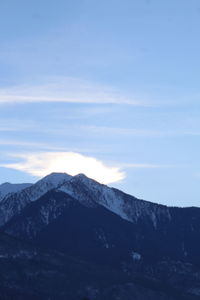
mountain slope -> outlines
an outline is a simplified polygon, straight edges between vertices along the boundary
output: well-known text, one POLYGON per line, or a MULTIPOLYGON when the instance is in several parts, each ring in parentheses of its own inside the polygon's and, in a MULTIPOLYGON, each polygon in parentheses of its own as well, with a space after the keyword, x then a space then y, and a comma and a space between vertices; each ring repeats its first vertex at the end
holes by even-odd
POLYGON ((20 191, 31 186, 33 184, 29 183, 16 184, 12 184, 7 182, 0 185, 0 201, 6 196, 11 193, 15 193, 20 191))
POLYGON ((142 279, 111 269, 86 262, 74 257, 64 255, 64 254, 47 250, 41 249, 2 233, 0 233, 0 266, 1 270, 0 281, 0 296, 2 300, 27 300, 25 299, 38 300, 82 300, 86 297, 92 300, 119 300, 130 300, 134 299, 139 300, 197 300, 195 296, 179 293, 170 287, 168 290, 158 282, 153 281, 147 278, 144 283, 142 279))
POLYGON ((8 233, 24 239, 29 239, 37 244, 50 248, 53 248, 66 253, 80 257, 85 260, 107 264, 111 263, 115 266, 126 260, 131 261, 135 238, 134 233, 135 232, 133 224, 124 220, 103 207, 95 203, 89 206, 84 205, 75 199, 65 193, 53 191, 50 191, 38 200, 29 205, 17 216, 7 223, 3 229, 8 233))
POLYGON ((171 217, 168 207, 163 205, 159 205, 146 201, 138 199, 121 191, 107 186, 99 183, 87 177, 83 173, 73 177, 68 181, 58 188, 59 191, 65 192, 75 198, 82 202, 86 202, 93 201, 105 207, 125 219, 134 223, 136 223, 139 219, 144 217, 149 219, 149 220, 155 228, 160 219, 164 220, 169 221, 171 217))
POLYGON ((91 286, 91 290, 99 287, 99 293, 105 292, 108 287, 112 287, 113 284, 125 284, 129 280, 127 276, 119 273, 115 275, 113 271, 105 268, 96 267, 96 266, 59 253, 40 249, 22 241, 13 238, 0 232, 0 265, 1 269, 0 292, 0 296, 2 300, 11 299, 18 299, 22 300, 29 299, 68 299, 73 300, 78 299, 82 299, 81 295, 83 296, 88 293, 87 289, 91 286))
MULTIPOLYGON (((200 270, 186 263, 174 262, 169 260, 151 264, 147 261, 135 259, 131 262, 132 258, 126 251, 131 243, 129 232, 133 224, 122 219, 103 208, 95 207, 91 208, 85 207, 71 199, 66 199, 69 205, 63 215, 39 230, 40 234, 31 240, 36 244, 28 245, 16 240, 9 240, 5 247, 0 237, 0 265, 3 276, 9 280, 9 290, 16 292, 17 285, 17 293, 22 293, 23 297, 18 299, 25 299, 29 296, 38 299, 51 299, 52 294, 58 299, 64 299, 64 295, 68 300, 82 299, 80 295, 90 296, 92 300, 106 299, 111 300, 130 300, 134 299, 143 300, 149 299, 160 300, 197 299, 200 294, 200 270), (37 244, 50 248, 55 248, 68 253, 68 254, 59 254, 45 250, 38 249, 37 244), (116 267, 116 263, 123 260, 124 262, 122 271, 116 267), (42 286, 38 285, 38 275, 43 282, 42 286), (74 219, 76 214, 80 223, 75 223, 74 219), (127 233, 124 237, 124 225, 127 233), (127 254, 130 260, 126 262, 127 254), (16 271, 19 265, 21 271, 16 271), (31 274, 31 287, 29 280, 31 274), (112 231, 108 226, 113 226, 112 231), (108 245, 108 241, 114 243, 108 245), (69 253, 75 258, 69 257, 69 253), (97 264, 91 264, 92 260, 97 264), (83 258, 88 261, 84 263, 83 258), (95 214, 93 210, 98 210, 95 214), (113 228, 117 229, 112 232, 113 228), (89 214, 88 210, 92 210, 89 214)), ((34 208, 36 202, 29 204, 34 208)), ((8 283, 5 278, 1 283, 8 283)))
MULTIPOLYGON (((177 208, 169 208, 171 219, 158 217, 156 228, 149 215, 144 213, 133 222, 127 221, 98 203, 92 200, 92 193, 88 194, 89 198, 81 191, 82 199, 72 197, 59 188, 50 191, 36 201, 30 203, 22 212, 11 219, 3 228, 6 232, 15 236, 32 240, 41 245, 60 250, 71 254, 81 252, 78 254, 84 259, 93 258, 94 262, 102 258, 105 262, 112 261, 113 257, 118 257, 115 262, 118 266, 125 261, 129 262, 133 259, 141 259, 147 262, 152 262, 169 259, 172 260, 179 260, 200 265, 200 257, 199 259, 200 245, 196 242, 200 237, 200 209, 192 208, 185 209, 177 208), (71 245, 67 242, 72 240, 71 245)), ((77 190, 80 196, 80 185, 78 185, 77 190)))

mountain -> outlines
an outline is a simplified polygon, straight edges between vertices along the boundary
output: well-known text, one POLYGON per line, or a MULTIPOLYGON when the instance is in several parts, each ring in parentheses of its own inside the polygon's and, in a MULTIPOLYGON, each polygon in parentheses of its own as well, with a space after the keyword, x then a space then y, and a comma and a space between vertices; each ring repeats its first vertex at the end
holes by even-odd
MULTIPOLYGON (((18 214, 6 224, 5 229, 8 232, 17 235, 25 235, 30 238, 39 233, 40 229, 51 223, 67 211, 74 205, 89 208, 96 208, 85 211, 92 215, 101 209, 109 213, 109 219, 118 216, 118 222, 122 222, 121 219, 128 221, 131 226, 130 234, 134 233, 134 237, 128 237, 127 228, 124 229, 124 234, 133 242, 127 251, 135 251, 150 259, 163 259, 161 258, 179 259, 193 263, 200 264, 199 252, 200 250, 200 245, 196 244, 196 240, 200 237, 200 208, 172 208, 156 204, 141 200, 117 190, 98 183, 82 174, 73 177, 64 177, 64 181, 61 185, 59 180, 56 188, 47 189, 45 184, 45 188, 41 188, 43 193, 38 193, 37 182, 35 186, 30 187, 33 191, 37 190, 37 196, 43 194, 43 196, 34 201, 28 200, 23 207, 28 207, 22 211, 22 214, 18 214), (49 190, 47 195, 43 192, 49 190), (72 203, 70 207, 68 202, 72 203)), ((12 196, 14 203, 19 200, 24 202, 24 198, 19 198, 18 193, 16 198, 12 196)), ((77 218, 75 209, 73 219, 76 225, 77 218)), ((52 178, 51 176, 44 179, 45 182, 52 178)), ((43 179, 39 184, 43 184, 43 179)), ((112 231, 117 231, 114 227, 112 231)), ((100 219, 104 220, 103 215, 100 219)), ((88 216, 84 217, 88 220, 88 216)))
POLYGON ((107 186, 99 183, 87 177, 83 174, 80 174, 73 177, 58 188, 58 190, 66 193, 83 203, 91 201, 95 202, 101 205, 125 219, 134 223, 137 223, 140 218, 145 218, 149 220, 155 228, 160 219, 168 221, 171 219, 169 208, 165 206, 151 203, 150 202, 138 199, 130 195, 126 194, 121 191, 107 186))
POLYGON ((40 180, 33 185, 30 186, 20 191, 13 194, 8 195, 3 198, 0 203, 0 226, 4 224, 9 220, 15 215, 21 211, 25 206, 31 202, 36 200, 50 190, 58 187, 71 178, 71 176, 64 173, 53 173, 49 175, 40 180))
POLYGON ((43 197, 27 206, 20 214, 9 221, 3 228, 6 232, 17 237, 31 240, 35 244, 64 252, 70 255, 75 255, 84 260, 91 261, 95 263, 118 265, 122 262, 122 259, 131 261, 135 238, 134 235, 134 225, 101 206, 95 203, 91 203, 88 205, 83 204, 65 193, 56 191, 49 191, 43 197))
MULTIPOLYGON (((85 268, 93 271, 88 275, 86 270, 81 269, 78 284, 85 280, 81 276, 88 279, 86 283, 82 284, 81 292, 83 296, 88 283, 90 292, 84 294, 94 300, 107 299, 111 300, 152 299, 165 300, 190 299, 200 299, 200 246, 198 242, 200 235, 200 208, 180 208, 164 206, 138 199, 121 191, 98 183, 82 174, 75 176, 54 173, 47 176, 30 187, 6 197, 0 202, 1 221, 1 230, 12 239, 27 243, 35 249, 41 248, 37 252, 55 254, 46 254, 48 263, 56 259, 57 255, 63 256, 63 263, 61 257, 53 272, 60 278, 61 274, 66 278, 77 272, 77 266, 84 264, 85 268), (104 278, 107 283, 107 287, 101 288, 102 279, 97 279, 91 284, 92 278, 102 273, 104 278), (64 263, 66 258, 65 270, 60 273, 58 265, 64 263), (115 278, 108 277, 114 272, 119 275, 115 278), (69 265, 71 256, 76 266, 69 265)), ((67 295, 64 287, 56 287, 56 299, 63 299, 60 293, 67 295)), ((69 294, 67 300, 80 299, 73 289, 68 287, 69 294), (76 294, 75 299, 71 294, 76 294)), ((35 262, 27 262, 21 265, 27 265, 28 271, 35 262)), ((38 272, 42 272, 43 265, 35 267, 38 272)), ((44 279, 47 287, 49 280, 44 279)), ((37 292, 44 296, 43 291, 37 292)), ((36 281, 34 288, 38 289, 36 281)), ((75 282, 70 281, 73 287, 75 282)), ((20 286, 24 286, 21 281, 20 286)))
MULTIPOLYGON (((3 230, 17 237, 28 239, 40 245, 56 249, 71 254, 75 253, 85 260, 101 261, 106 263, 114 261, 117 266, 128 263, 134 259, 141 259, 150 263, 162 260, 179 260, 200 265, 200 257, 199 259, 200 245, 196 242, 200 237, 200 209, 196 208, 170 208, 156 204, 144 202, 119 191, 105 187, 104 198, 106 202, 106 206, 102 205, 103 200, 94 193, 92 191, 93 185, 89 192, 79 181, 80 177, 74 177, 58 188, 50 190, 36 201, 28 203, 23 210, 4 225, 3 230), (109 199, 114 200, 110 196, 114 191, 116 201, 118 201, 130 204, 132 199, 133 209, 128 211, 133 220, 127 220, 128 216, 121 218, 121 209, 119 214, 114 213, 113 210, 107 208, 109 199), (140 216, 138 212, 139 208, 135 213, 136 217, 134 219, 134 208, 139 206, 141 201, 140 216), (157 215, 152 219, 152 212, 157 212, 157 215), (166 215, 164 215, 164 209, 166 209, 166 215), (73 244, 68 242, 73 240, 73 244), (110 193, 106 190, 110 189, 110 193)), ((99 189, 105 186, 100 185, 92 180, 89 180, 91 184, 99 185, 99 189)))
POLYGON ((26 188, 31 186, 33 184, 29 183, 17 184, 13 184, 6 182, 0 185, 0 201, 6 196, 11 193, 15 193, 20 191, 26 188))

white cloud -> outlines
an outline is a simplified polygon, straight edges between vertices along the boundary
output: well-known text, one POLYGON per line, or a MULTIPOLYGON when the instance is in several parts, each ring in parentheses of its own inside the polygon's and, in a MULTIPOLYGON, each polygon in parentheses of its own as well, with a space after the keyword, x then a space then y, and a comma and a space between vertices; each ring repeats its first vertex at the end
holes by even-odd
POLYGON ((23 85, 18 85, 5 88, 0 88, 0 104, 11 103, 53 102, 81 103, 95 104, 124 104, 140 106, 151 106, 145 102, 140 99, 136 99, 133 97, 123 93, 115 88, 98 84, 84 80, 67 77, 65 78, 59 77, 57 78, 48 78, 44 80, 40 83, 23 85))
POLYGON ((21 154, 13 155, 13 157, 22 159, 24 161, 17 163, 1 164, 2 167, 10 168, 26 172, 30 174, 35 176, 42 177, 50 173, 55 172, 65 172, 71 175, 75 175, 81 173, 83 173, 89 177, 94 179, 102 183, 107 184, 116 182, 121 180, 125 177, 125 173, 121 171, 120 167, 114 167, 108 166, 101 161, 93 157, 86 156, 78 153, 72 152, 50 152, 44 153, 35 153, 21 154))

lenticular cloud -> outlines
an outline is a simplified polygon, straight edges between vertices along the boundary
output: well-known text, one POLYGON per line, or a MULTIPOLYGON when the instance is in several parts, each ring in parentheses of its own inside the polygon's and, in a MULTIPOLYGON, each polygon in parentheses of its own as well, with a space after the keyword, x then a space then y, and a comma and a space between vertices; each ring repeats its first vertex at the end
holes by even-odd
POLYGON ((47 175, 53 172, 65 172, 73 176, 83 172, 87 176, 96 180, 101 183, 107 184, 116 182, 122 180, 125 176, 124 172, 121 171, 120 168, 107 166, 106 164, 99 160, 93 157, 86 156, 78 153, 72 152, 44 152, 42 153, 31 153, 25 154, 15 155, 16 158, 22 159, 22 162, 10 164, 4 164, 3 167, 10 168, 22 171, 38 177, 42 177, 47 175))

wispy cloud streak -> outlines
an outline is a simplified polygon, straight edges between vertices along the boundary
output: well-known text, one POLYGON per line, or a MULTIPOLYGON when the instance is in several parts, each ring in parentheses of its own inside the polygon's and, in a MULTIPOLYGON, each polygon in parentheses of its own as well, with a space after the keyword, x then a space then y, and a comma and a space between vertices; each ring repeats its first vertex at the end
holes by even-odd
POLYGON ((81 126, 80 130, 81 129, 91 132, 91 133, 105 135, 103 136, 110 135, 130 136, 141 137, 153 137, 157 138, 162 137, 167 137, 188 136, 198 136, 200 135, 200 131, 190 131, 182 130, 184 131, 172 130, 166 130, 152 129, 148 129, 142 128, 144 129, 136 128, 115 127, 97 126, 81 126))
POLYGON ((0 89, 0 103, 23 103, 56 102, 76 103, 97 104, 123 104, 141 106, 149 106, 148 104, 131 96, 129 96, 116 89, 100 85, 86 81, 77 79, 69 78, 56 78, 47 80, 43 83, 39 84, 35 84, 19 85, 0 89))

